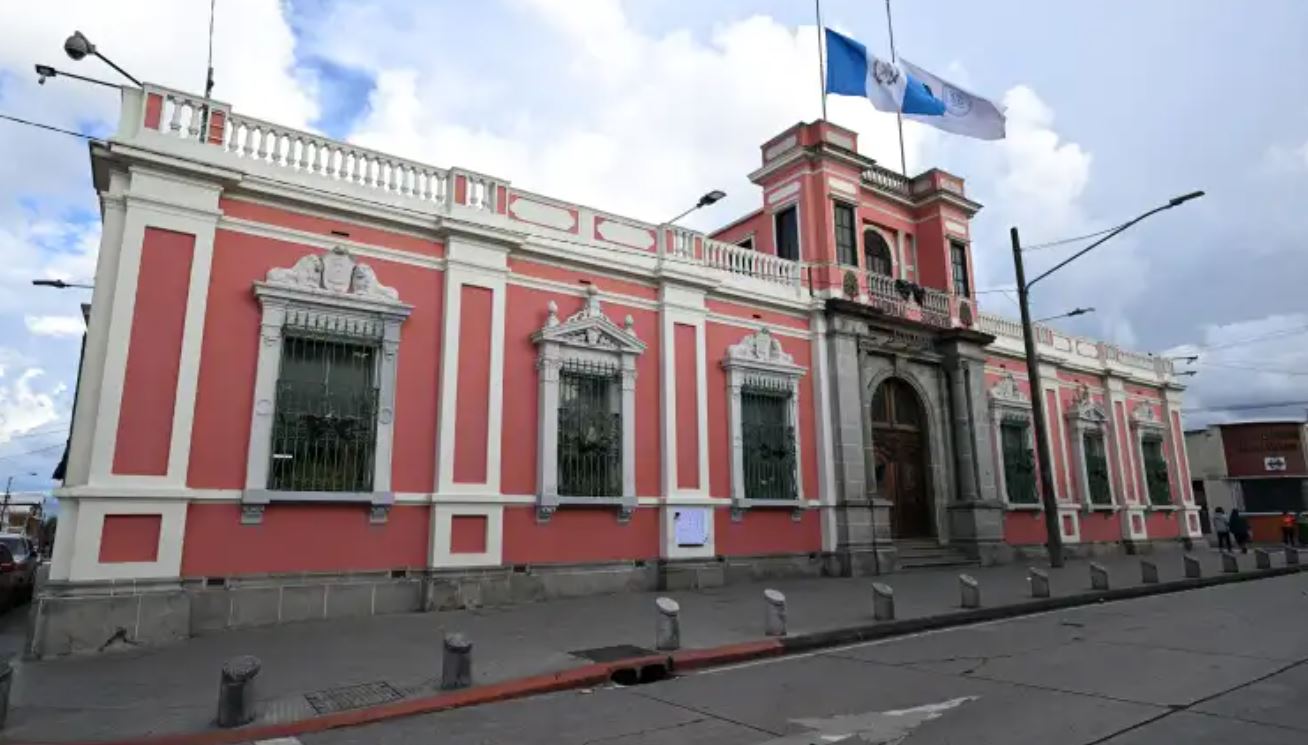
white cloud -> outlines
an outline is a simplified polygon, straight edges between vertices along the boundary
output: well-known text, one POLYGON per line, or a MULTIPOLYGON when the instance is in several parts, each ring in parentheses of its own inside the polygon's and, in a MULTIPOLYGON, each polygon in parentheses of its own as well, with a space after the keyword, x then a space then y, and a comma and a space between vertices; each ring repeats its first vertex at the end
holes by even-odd
POLYGON ((65 389, 61 383, 44 390, 37 390, 34 384, 44 373, 40 368, 28 368, 10 382, 6 382, 4 369, 0 369, 0 442, 6 442, 16 434, 28 431, 57 420, 56 399, 62 395, 65 389))
POLYGON ((27 315, 24 320, 28 331, 39 336, 75 336, 79 337, 85 332, 85 324, 82 318, 78 316, 59 316, 53 315, 35 316, 27 315))

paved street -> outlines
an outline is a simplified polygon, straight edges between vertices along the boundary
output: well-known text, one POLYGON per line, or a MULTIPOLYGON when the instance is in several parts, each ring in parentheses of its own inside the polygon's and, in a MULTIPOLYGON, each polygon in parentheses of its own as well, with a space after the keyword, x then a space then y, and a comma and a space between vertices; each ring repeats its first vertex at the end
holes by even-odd
POLYGON ((1308 739, 1308 576, 1295 575, 1078 609, 719 669, 640 687, 564 693, 301 737, 304 743, 318 745, 377 743, 660 743, 785 744, 846 742, 929 744, 942 743, 1056 743, 1060 745, 1185 743, 1298 744, 1308 739))

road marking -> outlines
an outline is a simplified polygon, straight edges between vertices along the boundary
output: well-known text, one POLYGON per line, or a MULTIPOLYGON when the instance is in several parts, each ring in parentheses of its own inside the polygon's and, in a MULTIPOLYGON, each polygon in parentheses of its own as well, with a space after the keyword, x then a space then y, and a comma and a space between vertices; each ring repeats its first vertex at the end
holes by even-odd
POLYGON ((284 737, 282 738, 278 738, 256 741, 251 745, 302 745, 300 739, 293 737, 284 737))
POLYGON ((974 696, 966 696, 910 708, 858 714, 838 715, 825 718, 793 719, 789 721, 813 731, 766 740, 758 745, 810 745, 815 742, 814 738, 826 743, 869 743, 885 745, 902 742, 917 728, 928 721, 939 718, 949 711, 980 697, 974 696))

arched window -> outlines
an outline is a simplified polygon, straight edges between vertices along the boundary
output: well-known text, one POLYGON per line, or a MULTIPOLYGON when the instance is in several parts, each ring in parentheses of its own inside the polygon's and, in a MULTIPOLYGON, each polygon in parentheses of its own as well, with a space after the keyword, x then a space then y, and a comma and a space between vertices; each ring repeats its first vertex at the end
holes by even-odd
POLYGON ((872 273, 885 276, 893 276, 893 267, 892 256, 889 245, 879 231, 871 228, 865 228, 863 237, 865 266, 866 270, 872 273))

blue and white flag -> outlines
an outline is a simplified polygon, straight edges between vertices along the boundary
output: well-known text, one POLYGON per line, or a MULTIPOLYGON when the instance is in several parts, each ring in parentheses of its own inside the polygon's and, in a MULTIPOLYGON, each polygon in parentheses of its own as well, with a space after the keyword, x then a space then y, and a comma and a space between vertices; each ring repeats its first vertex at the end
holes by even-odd
POLYGON ((874 56, 860 42, 825 28, 827 60, 826 93, 866 97, 877 110, 902 113, 906 117, 952 133, 988 140, 1005 138, 1005 117, 993 101, 970 93, 902 59, 897 64, 874 56))

